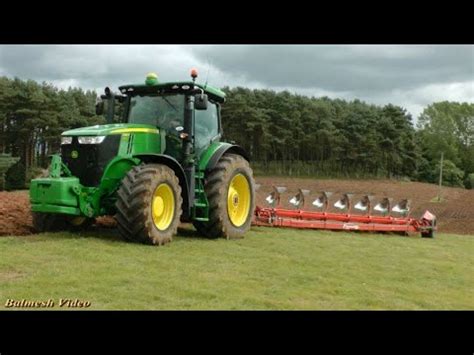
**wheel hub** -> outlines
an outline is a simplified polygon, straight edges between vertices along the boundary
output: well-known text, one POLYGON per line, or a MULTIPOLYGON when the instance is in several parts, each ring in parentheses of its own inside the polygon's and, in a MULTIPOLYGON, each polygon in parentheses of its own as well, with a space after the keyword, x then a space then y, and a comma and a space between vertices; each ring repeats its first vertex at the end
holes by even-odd
POLYGON ((163 214, 164 210, 164 205, 163 198, 160 196, 156 196, 156 197, 153 202, 153 206, 154 214, 158 217, 159 217, 163 214))
POLYGON ((239 198, 237 193, 234 193, 232 198, 233 200, 233 206, 236 207, 237 207, 239 202, 239 198))

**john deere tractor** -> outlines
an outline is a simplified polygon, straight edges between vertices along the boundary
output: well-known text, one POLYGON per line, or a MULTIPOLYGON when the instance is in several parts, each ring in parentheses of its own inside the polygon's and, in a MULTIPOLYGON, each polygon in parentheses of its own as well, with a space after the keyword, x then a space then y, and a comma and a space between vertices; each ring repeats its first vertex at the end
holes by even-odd
POLYGON ((39 231, 79 230, 91 225, 97 216, 114 215, 120 234, 129 241, 160 245, 170 242, 180 222, 192 222, 201 235, 211 238, 225 237, 232 238, 240 237, 249 229, 255 205, 254 181, 247 153, 239 146, 221 141, 222 133, 220 106, 225 100, 225 93, 209 85, 196 83, 197 71, 191 70, 191 81, 161 83, 153 72, 147 76, 144 84, 121 86, 116 94, 107 87, 96 105, 97 114, 106 113, 107 124, 69 130, 61 134, 61 153, 52 156, 48 177, 31 180, 30 197, 35 228, 39 231), (120 102, 123 114, 117 124, 115 108, 120 102))

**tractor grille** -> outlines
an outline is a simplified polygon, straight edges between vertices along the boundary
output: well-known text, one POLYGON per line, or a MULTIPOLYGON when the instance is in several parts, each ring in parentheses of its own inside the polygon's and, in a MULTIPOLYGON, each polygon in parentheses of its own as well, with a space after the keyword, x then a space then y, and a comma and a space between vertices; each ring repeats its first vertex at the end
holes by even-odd
POLYGON ((98 186, 102 177, 105 168, 110 161, 112 159, 117 155, 120 142, 121 135, 111 135, 106 137, 101 144, 79 144, 77 138, 78 137, 73 137, 72 144, 61 145, 61 154, 62 160, 70 170, 74 176, 78 177, 82 185, 89 187, 98 186))

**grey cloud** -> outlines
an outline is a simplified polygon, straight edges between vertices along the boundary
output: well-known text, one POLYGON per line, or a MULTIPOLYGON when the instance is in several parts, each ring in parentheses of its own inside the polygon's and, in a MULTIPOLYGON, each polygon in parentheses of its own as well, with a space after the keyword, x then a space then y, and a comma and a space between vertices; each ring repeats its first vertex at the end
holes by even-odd
POLYGON ((474 46, 278 46, 254 45, 252 46, 206 46, 193 48, 193 52, 202 60, 207 57, 212 58, 212 64, 222 71, 229 71, 243 75, 249 80, 256 81, 272 86, 286 86, 306 88, 316 87, 331 91, 359 91, 390 90, 394 88, 412 88, 422 85, 450 81, 460 82, 474 79, 474 46))
POLYGON ((0 66, 11 76, 58 82, 68 82, 74 79, 82 86, 86 88, 95 88, 113 84, 118 85, 125 83, 133 83, 143 81, 147 72, 154 71, 159 73, 160 77, 164 80, 182 79, 186 77, 193 60, 188 53, 184 53, 184 49, 176 46, 105 46, 0 46, 0 66))
POLYGON ((376 104, 394 103, 409 109, 415 117, 424 106, 432 102, 446 99, 474 102, 474 46, 323 46, 227 45, 223 46, 123 45, 78 46, 24 45, 0 45, 0 75, 17 76, 23 79, 31 79, 50 82, 61 87, 78 86, 88 89, 98 89, 107 86, 116 87, 120 84, 142 82, 147 72, 156 71, 162 81, 189 79, 189 69, 194 66, 200 68, 201 80, 205 80, 209 68, 209 82, 216 86, 242 86, 280 90, 287 89, 304 95, 338 97, 351 100, 357 98, 376 104))

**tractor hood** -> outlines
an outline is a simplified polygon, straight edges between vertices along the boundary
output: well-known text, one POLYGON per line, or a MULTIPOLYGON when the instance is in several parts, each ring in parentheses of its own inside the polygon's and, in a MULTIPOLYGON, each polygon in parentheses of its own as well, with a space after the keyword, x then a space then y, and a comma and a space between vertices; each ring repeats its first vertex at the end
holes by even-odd
POLYGON ((69 130, 62 133, 62 136, 105 136, 114 134, 137 133, 153 133, 158 134, 159 132, 158 128, 154 126, 150 125, 136 124, 108 124, 106 125, 98 125, 87 127, 85 127, 69 130))

